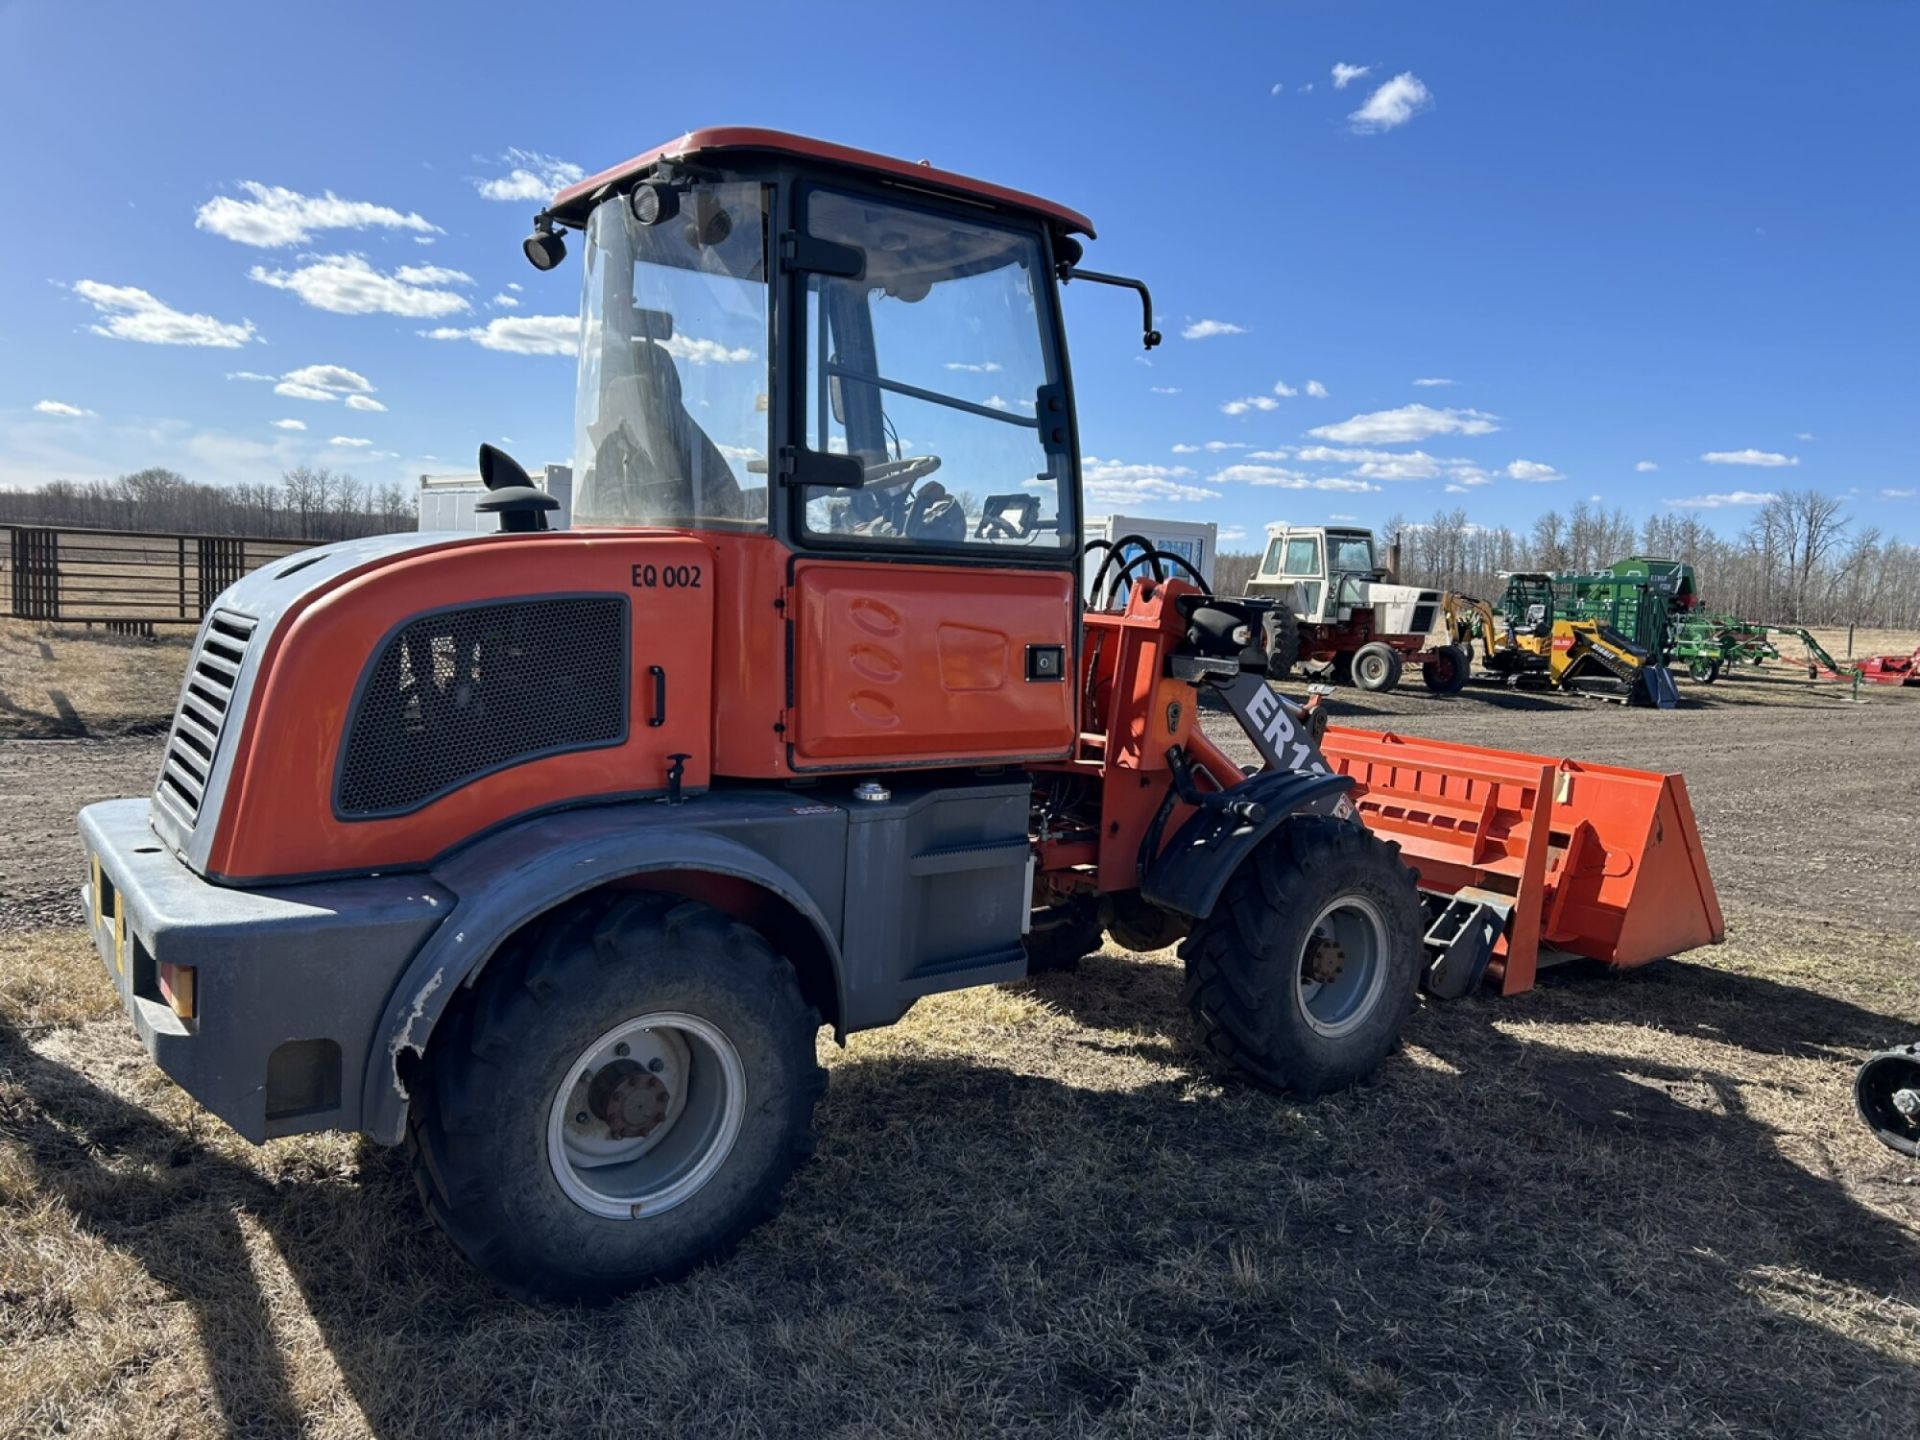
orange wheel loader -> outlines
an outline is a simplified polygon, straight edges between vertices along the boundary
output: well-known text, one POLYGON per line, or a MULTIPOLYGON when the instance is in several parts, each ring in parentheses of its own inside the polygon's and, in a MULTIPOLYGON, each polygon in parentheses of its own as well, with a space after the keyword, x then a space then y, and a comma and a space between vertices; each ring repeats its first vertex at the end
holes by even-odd
POLYGON ((1083 611, 1081 473, 1060 295, 1072 280, 1132 286, 1152 316, 1144 285, 1079 268, 1090 221, 1061 205, 938 169, 762 129, 699 130, 565 189, 537 216, 527 258, 550 271, 576 236, 583 279, 573 529, 548 529, 546 497, 505 454, 482 448, 494 535, 396 534, 311 549, 248 575, 217 599, 197 637, 154 794, 83 811, 94 938, 144 1044, 163 1070, 249 1140, 336 1128, 408 1146, 426 1209, 468 1258, 521 1296, 592 1298, 687 1272, 767 1217, 812 1141, 817 1035, 889 1025, 923 995, 1013 979, 1117 938, 1185 948, 1187 997, 1208 1046, 1264 1086, 1315 1095, 1364 1077, 1395 1044, 1433 945, 1415 876, 1348 800, 1357 783, 1319 752, 1315 717, 1265 684, 1258 604, 1214 600, 1175 558, 1135 545, 1093 557, 1130 570, 1122 609, 1083 611), (1203 691, 1235 714, 1266 763, 1247 775, 1200 732, 1203 691))

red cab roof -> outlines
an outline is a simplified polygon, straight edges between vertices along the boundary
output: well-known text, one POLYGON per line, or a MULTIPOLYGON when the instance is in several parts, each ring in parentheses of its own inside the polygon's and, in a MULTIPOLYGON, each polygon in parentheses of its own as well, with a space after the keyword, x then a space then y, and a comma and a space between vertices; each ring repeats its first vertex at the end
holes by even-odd
POLYGON ((1092 223, 1076 211, 1030 194, 934 167, 776 130, 751 127, 716 127, 695 130, 562 190, 549 205, 549 213, 570 224, 583 220, 587 201, 603 187, 632 178, 662 161, 727 150, 784 154, 815 162, 875 173, 926 188, 938 189, 1037 214, 1066 231, 1094 235, 1092 223))

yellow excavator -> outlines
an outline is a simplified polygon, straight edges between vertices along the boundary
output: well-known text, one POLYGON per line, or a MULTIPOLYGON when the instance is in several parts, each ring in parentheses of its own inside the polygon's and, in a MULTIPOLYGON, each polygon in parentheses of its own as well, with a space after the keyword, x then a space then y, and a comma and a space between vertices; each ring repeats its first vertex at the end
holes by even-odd
POLYGON ((1620 698, 1630 705, 1666 709, 1677 705, 1677 692, 1670 673, 1651 653, 1605 623, 1593 618, 1556 618, 1552 577, 1542 573, 1511 574, 1501 613, 1488 601, 1452 592, 1442 598, 1442 622, 1452 642, 1473 655, 1478 640, 1480 668, 1512 686, 1536 683, 1597 698, 1620 698), (1616 683, 1604 691, 1594 691, 1580 683, 1589 679, 1616 683))

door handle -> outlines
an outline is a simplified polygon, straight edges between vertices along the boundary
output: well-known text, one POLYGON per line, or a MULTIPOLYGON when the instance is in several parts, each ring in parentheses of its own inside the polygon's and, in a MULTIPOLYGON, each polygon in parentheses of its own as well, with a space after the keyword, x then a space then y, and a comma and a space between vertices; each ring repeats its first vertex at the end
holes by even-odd
POLYGON ((667 722, 667 680, 665 668, 656 664, 648 667, 653 684, 654 695, 652 713, 648 721, 649 727, 661 727, 667 722))

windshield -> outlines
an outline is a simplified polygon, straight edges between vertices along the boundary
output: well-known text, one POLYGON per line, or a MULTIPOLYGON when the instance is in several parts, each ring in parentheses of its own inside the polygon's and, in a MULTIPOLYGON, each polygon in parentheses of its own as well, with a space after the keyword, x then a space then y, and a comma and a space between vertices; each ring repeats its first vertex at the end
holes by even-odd
POLYGON ((600 203, 589 220, 577 394, 575 519, 578 524, 631 525, 711 523, 764 528, 766 513, 768 287, 766 281, 766 205, 761 185, 732 183, 695 186, 681 193, 678 214, 650 227, 633 220, 624 196, 600 203))
POLYGON ((1329 570, 1333 572, 1372 572, 1375 568, 1370 537, 1329 536, 1330 558, 1329 570))
POLYGON ((806 296, 807 382, 804 435, 808 449, 854 455, 865 465, 865 484, 855 490, 808 486, 803 520, 810 531, 891 543, 1056 548, 1074 543, 1067 447, 1041 438, 1040 406, 1060 425, 1064 404, 1051 338, 1039 305, 1046 264, 1037 235, 867 198, 815 190, 808 199, 809 234, 862 252, 862 271, 855 279, 811 275, 806 296))

